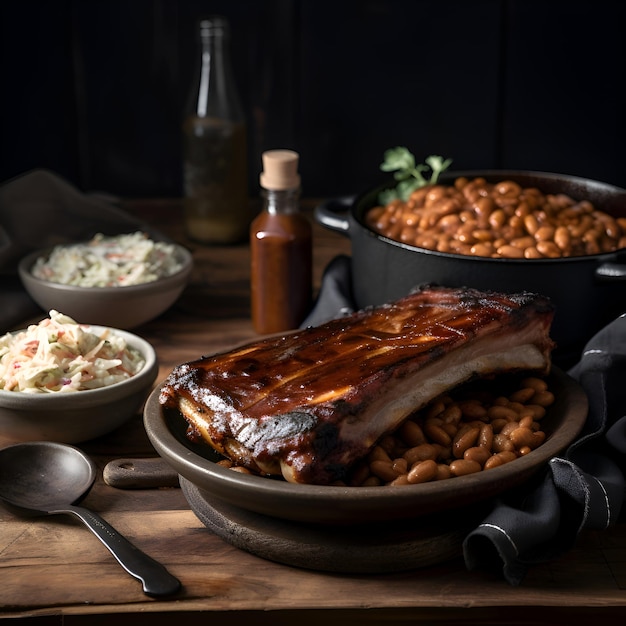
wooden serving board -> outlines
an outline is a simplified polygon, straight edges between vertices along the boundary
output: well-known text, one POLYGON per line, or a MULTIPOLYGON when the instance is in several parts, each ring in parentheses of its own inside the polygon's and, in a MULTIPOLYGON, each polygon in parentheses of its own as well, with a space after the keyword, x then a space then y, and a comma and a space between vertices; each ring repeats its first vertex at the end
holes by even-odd
POLYGON ((204 525, 231 545, 265 559, 300 568, 339 573, 385 573, 403 571, 425 567, 453 559, 461 555, 463 540, 482 512, 477 509, 464 511, 462 521, 459 516, 442 515, 410 520, 361 525, 331 526, 295 522, 270 517, 236 507, 214 498, 209 502, 204 493, 181 475, 180 482, 182 490, 192 510, 204 525))

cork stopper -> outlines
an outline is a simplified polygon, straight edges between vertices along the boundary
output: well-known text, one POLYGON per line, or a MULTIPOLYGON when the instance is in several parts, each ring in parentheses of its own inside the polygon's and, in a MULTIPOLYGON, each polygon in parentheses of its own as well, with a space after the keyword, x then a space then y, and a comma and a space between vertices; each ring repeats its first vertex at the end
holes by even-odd
POLYGON ((295 189, 300 187, 300 176, 298 173, 298 166, 299 156, 297 152, 289 150, 273 150, 262 153, 263 171, 260 176, 260 184, 264 189, 278 190, 295 189))

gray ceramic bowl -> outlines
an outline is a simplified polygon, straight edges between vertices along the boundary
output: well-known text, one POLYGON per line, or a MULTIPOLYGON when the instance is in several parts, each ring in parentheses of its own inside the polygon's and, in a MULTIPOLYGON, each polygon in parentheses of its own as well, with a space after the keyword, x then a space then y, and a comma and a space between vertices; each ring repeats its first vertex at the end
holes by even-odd
POLYGON ((522 483, 545 467, 549 459, 561 452, 576 438, 586 420, 588 404, 586 394, 575 381, 559 369, 554 368, 548 382, 557 399, 541 422, 549 436, 542 445, 527 455, 497 468, 452 479, 399 487, 352 487, 293 484, 284 481, 236 472, 217 465, 217 455, 206 445, 192 443, 185 436, 187 423, 178 411, 163 408, 158 401, 160 387, 156 388, 147 400, 144 410, 144 424, 149 438, 158 453, 185 479, 194 486, 206 502, 222 502, 240 509, 279 519, 320 524, 347 524, 377 522, 394 519, 410 519, 482 502, 522 483))
POLYGON ((21 259, 18 268, 19 275, 26 290, 36 303, 47 312, 54 309, 71 317, 80 323, 96 324, 125 329, 134 328, 157 317, 168 309, 179 297, 187 284, 193 265, 191 254, 187 249, 175 243, 175 253, 182 265, 181 270, 171 276, 153 282, 132 286, 110 287, 84 287, 65 285, 36 278, 30 271, 37 259, 49 255, 52 248, 36 251, 21 259))
MULTIPOLYGON (((98 437, 113 431, 137 413, 149 393, 158 374, 158 364, 155 350, 148 342, 136 335, 117 329, 109 329, 113 333, 122 336, 128 345, 139 351, 145 359, 145 365, 136 375, 124 381, 102 388, 65 393, 35 394, 0 390, 0 437, 14 442, 40 440, 68 443, 78 443, 98 437)), ((94 330, 105 330, 100 326, 93 326, 94 330)))

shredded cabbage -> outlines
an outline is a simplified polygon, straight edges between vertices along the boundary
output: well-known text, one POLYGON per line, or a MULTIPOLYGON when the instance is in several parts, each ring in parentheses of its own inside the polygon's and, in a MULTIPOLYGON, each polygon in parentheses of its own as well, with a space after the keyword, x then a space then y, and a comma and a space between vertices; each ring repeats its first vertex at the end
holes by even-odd
POLYGON ((137 232, 109 237, 97 233, 89 242, 55 246, 48 258, 39 257, 33 266, 32 273, 37 278, 56 283, 86 287, 103 287, 135 285, 150 282, 172 275, 181 269, 182 265, 175 257, 173 245, 149 239, 145 233, 137 232))
POLYGON ((0 337, 0 390, 30 393, 71 392, 105 387, 130 378, 143 368, 145 361, 139 352, 128 345, 122 337, 107 330, 98 333, 89 326, 79 324, 67 315, 51 310, 48 318, 17 333, 7 333, 0 337))

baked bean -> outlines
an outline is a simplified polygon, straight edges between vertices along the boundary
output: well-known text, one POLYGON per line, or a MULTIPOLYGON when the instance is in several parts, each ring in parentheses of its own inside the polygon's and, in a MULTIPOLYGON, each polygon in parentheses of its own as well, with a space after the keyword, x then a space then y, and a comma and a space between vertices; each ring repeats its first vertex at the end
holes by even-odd
POLYGON ((392 486, 400 486, 410 484, 407 474, 403 474, 399 475, 388 483, 392 486))
POLYGON ((462 418, 463 414, 461 407, 457 404, 451 404, 441 413, 440 417, 444 424, 449 423, 454 424, 458 424, 462 418))
POLYGON ((523 404, 529 402, 536 392, 535 388, 529 387, 523 387, 512 393, 510 397, 513 402, 519 402, 523 404))
POLYGON ((440 398, 435 400, 427 407, 426 412, 426 419, 434 418, 441 414, 446 409, 446 405, 443 399, 440 398))
POLYGON ((516 459, 517 455, 511 451, 502 451, 497 453, 492 456, 485 462, 484 467, 485 470, 490 469, 501 466, 516 459))
POLYGON ((524 251, 524 258, 529 259, 538 259, 542 258, 542 256, 535 246, 527 247, 524 251))
POLYGON ((511 440, 506 436, 499 433, 494 436, 492 449, 496 452, 511 451, 515 448, 511 440))
POLYGON ((433 480, 437 475, 438 464, 433 460, 425 460, 413 465, 408 473, 407 479, 409 483, 414 484, 426 482, 433 480))
POLYGON ((380 479, 378 477, 371 475, 362 483, 361 482, 361 486, 380 486, 382 483, 380 479))
POLYGON ((566 226, 558 226, 554 233, 554 241, 557 246, 563 251, 568 251, 571 247, 571 236, 566 226))
POLYGON ((478 463, 482 466, 484 465, 487 459, 491 456, 491 452, 488 448, 481 446, 474 446, 466 449, 463 455, 463 459, 472 460, 478 463))
POLYGON ((548 386, 545 380, 535 377, 530 377, 522 379, 521 384, 522 386, 531 388, 538 392, 547 390, 548 386))
POLYGON ((501 466, 506 462, 496 454, 494 454, 486 460, 482 469, 486 470, 501 466))
POLYGON ((428 443, 424 443, 406 451, 403 456, 409 465, 412 465, 418 462, 426 460, 434 460, 438 458, 439 453, 439 449, 432 444, 428 443))
POLYGON ((401 231, 399 237, 399 241, 412 244, 415 239, 415 231, 411 226, 407 225, 401 231))
POLYGON ((585 215, 575 224, 570 226, 569 230, 572 237, 576 238, 580 238, 584 236, 587 231, 592 227, 593 223, 593 219, 589 215, 585 215))
POLYGON ((516 412, 517 416, 516 419, 518 419, 524 409, 524 404, 520 402, 516 401, 514 401, 511 397, 508 407, 516 412))
POLYGON ((561 250, 559 248, 553 241, 541 240, 537 242, 535 247, 538 252, 543 256, 549 258, 558 258, 562 256, 561 250))
POLYGON ((540 406, 545 407, 550 406, 554 401, 554 395, 550 391, 546 390, 545 391, 537 392, 533 398, 533 403, 540 406))
POLYGON ((621 228, 616 220, 610 216, 600 214, 598 217, 599 220, 604 223, 606 235, 610 238, 616 240, 621 236, 622 232, 621 228))
POLYGON ((473 447, 477 440, 480 433, 480 428, 474 427, 463 430, 460 429, 457 434, 453 439, 452 444, 452 451, 454 456, 458 458, 463 458, 465 452, 468 448, 473 447))
POLYGON ((436 443, 446 446, 450 445, 451 441, 450 435, 442 428, 440 424, 433 419, 427 419, 424 425, 424 433, 429 437, 436 443))
POLYGON ((487 410, 487 414, 489 418, 495 420, 499 419, 503 419, 509 421, 514 420, 518 418, 518 414, 512 409, 508 407, 499 405, 494 405, 487 410))
POLYGON ((451 449, 450 445, 446 446, 436 443, 432 444, 436 450, 436 459, 440 461, 446 461, 452 459, 451 449))
POLYGON ((441 427, 449 436, 451 440, 457 435, 458 431, 458 426, 456 423, 450 422, 442 422, 441 427))
POLYGON ((480 419, 484 418, 487 414, 487 410, 479 401, 475 400, 468 400, 460 402, 458 406, 461 410, 463 418, 470 420, 480 419))
POLYGON ((487 243, 491 244, 494 234, 492 230, 481 228, 473 231, 473 235, 476 240, 480 242, 487 243))
POLYGON ((393 460, 392 465, 393 471, 399 474, 406 474, 410 466, 405 458, 401 457, 393 460))
POLYGON ((379 441, 378 445, 389 454, 391 454, 395 446, 395 438, 391 435, 386 435, 379 441))
POLYGON ((492 419, 490 423, 493 431, 493 433, 499 433, 509 421, 509 420, 501 418, 496 418, 498 419, 492 419))
POLYGON ((458 228, 461 221, 459 216, 454 214, 446 214, 441 217, 437 223, 438 228, 445 232, 454 232, 458 228))
POLYGON ((519 422, 519 426, 525 428, 533 429, 533 425, 535 424, 533 417, 528 415, 526 415, 521 418, 519 422))
POLYGON ((444 463, 439 463, 437 466, 437 473, 434 480, 441 480, 448 479, 453 477, 452 471, 450 470, 450 466, 444 463))
POLYGON ((546 412, 545 407, 537 404, 529 404, 525 406, 524 411, 524 415, 530 415, 536 420, 540 420, 544 417, 546 412))
POLYGON ((510 245, 520 249, 523 251, 528 248, 534 246, 536 242, 535 238, 531 236, 524 236, 511 240, 510 245))
POLYGON ((541 445, 545 440, 546 435, 544 431, 539 430, 533 433, 533 438, 532 442, 530 446, 533 450, 534 449, 541 445))
POLYGON ((554 240, 555 230, 554 226, 541 226, 534 232, 534 237, 537 242, 551 242, 554 240))
POLYGON ((501 257, 510 258, 524 258, 524 249, 513 245, 503 245, 496 248, 497 256, 501 257))
POLYGON ((370 463, 377 461, 383 461, 391 463, 391 459, 389 455, 386 450, 379 445, 376 445, 370 452, 368 456, 370 463))
POLYGON ((494 436, 493 426, 490 424, 484 424, 481 428, 478 439, 478 445, 485 448, 491 450, 493 443, 493 434, 494 436))
POLYGON ((515 430, 519 428, 519 422, 515 421, 510 421, 502 428, 499 434, 503 437, 511 438, 510 437, 511 433, 515 430))
POLYGON ((450 463, 450 469, 453 475, 457 476, 461 476, 478 472, 482 470, 481 465, 477 462, 470 459, 456 459, 450 463))
POLYGON ((426 442, 426 439, 421 427, 414 420, 405 420, 399 430, 399 434, 402 439, 408 446, 413 447, 417 446, 426 442))
POLYGON ((505 463, 510 462, 516 459, 517 458, 517 454, 513 451, 502 451, 498 453, 497 452, 497 456, 502 459, 505 463))
POLYGON ((494 232, 498 232, 502 228, 506 222, 507 218, 506 214, 504 210, 499 208, 493 211, 489 216, 488 221, 491 226, 494 230, 494 232))
POLYGON ((399 473, 393 470, 393 462, 388 462, 380 460, 377 460, 370 463, 371 472, 382 480, 386 482, 390 482, 394 480, 398 477, 399 473))
POLYGON ((519 450, 521 448, 526 446, 530 447, 534 440, 534 433, 530 428, 518 426, 508 435, 515 448, 519 450))
POLYGON ((407 201, 395 200, 384 206, 373 207, 366 215, 367 224, 376 231, 391 238, 429 249, 466 255, 509 258, 555 258, 614 251, 626 246, 626 219, 614 217, 597 209, 587 200, 576 201, 564 194, 545 194, 534 188, 522 188, 516 182, 504 180, 494 184, 486 182, 484 178, 469 179, 459 176, 451 186, 429 185, 414 191, 407 201))

